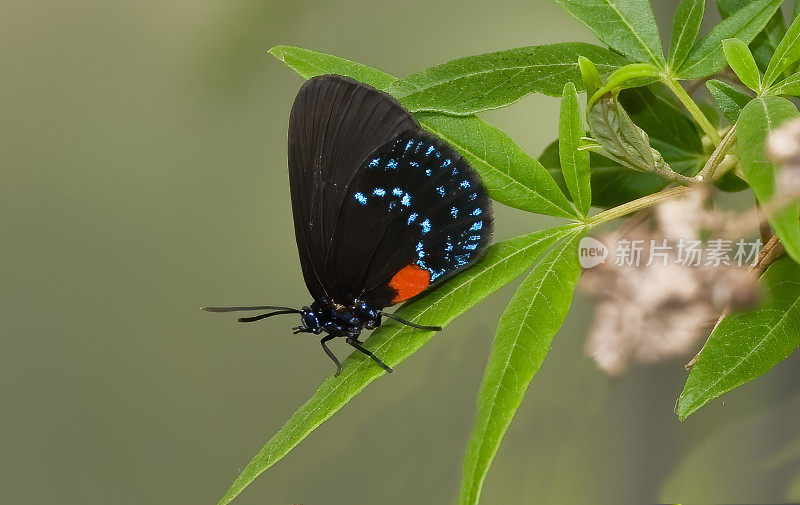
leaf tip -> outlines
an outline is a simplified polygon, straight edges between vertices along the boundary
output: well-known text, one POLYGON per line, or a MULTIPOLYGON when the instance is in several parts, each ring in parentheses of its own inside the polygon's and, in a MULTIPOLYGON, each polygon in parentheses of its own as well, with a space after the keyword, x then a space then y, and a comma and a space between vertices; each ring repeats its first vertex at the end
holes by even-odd
POLYGON ((676 401, 675 412, 680 422, 684 421, 702 407, 709 399, 704 400, 688 393, 685 389, 676 401))
POLYGON ((583 56, 579 56, 578 63, 582 78, 584 82, 584 86, 587 91, 587 96, 592 96, 602 85, 596 65, 589 59, 583 56))
POLYGON ((272 55, 278 59, 282 61, 284 61, 284 50, 287 46, 277 45, 269 49, 267 52, 272 55))

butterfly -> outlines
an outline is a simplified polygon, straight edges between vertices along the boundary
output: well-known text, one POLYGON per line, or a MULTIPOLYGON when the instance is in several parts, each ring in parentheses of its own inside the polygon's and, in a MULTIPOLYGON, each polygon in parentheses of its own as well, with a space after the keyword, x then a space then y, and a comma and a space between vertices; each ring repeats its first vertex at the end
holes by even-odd
POLYGON ((493 227, 491 203, 479 177, 461 155, 444 141, 421 128, 417 121, 391 96, 372 87, 340 75, 324 75, 306 80, 295 98, 290 115, 288 135, 288 167, 295 235, 303 277, 314 302, 300 309, 278 306, 203 307, 205 311, 218 312, 268 310, 272 312, 238 319, 242 322, 251 322, 282 314, 300 314, 301 324, 293 332, 323 335, 319 342, 336 367, 337 377, 342 365, 326 343, 340 336, 350 345, 371 358, 388 373, 393 370, 359 341, 360 332, 379 327, 384 317, 421 330, 438 331, 442 327, 418 325, 383 310, 387 307, 411 299, 476 262, 490 241, 493 227))

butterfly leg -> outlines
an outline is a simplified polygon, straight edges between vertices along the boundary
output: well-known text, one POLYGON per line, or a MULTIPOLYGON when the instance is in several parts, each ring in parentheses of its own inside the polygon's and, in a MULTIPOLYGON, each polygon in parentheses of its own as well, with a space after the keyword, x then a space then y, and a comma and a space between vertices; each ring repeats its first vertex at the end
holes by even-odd
POLYGON ((361 342, 354 338, 350 337, 346 339, 348 344, 354 347, 354 348, 370 357, 372 359, 388 373, 392 373, 393 369, 387 365, 370 351, 362 346, 362 342, 361 342))
POLYGON ((416 324, 390 313, 380 312, 379 315, 399 322, 402 324, 415 328, 423 330, 432 331, 441 331, 443 327, 439 326, 432 326, 420 325, 416 324))
POLYGON ((334 375, 334 377, 338 377, 342 370, 342 366, 340 362, 326 344, 326 342, 331 340, 335 338, 335 337, 331 335, 327 335, 321 339, 320 342, 325 352, 332 361, 336 364, 337 370, 334 375))

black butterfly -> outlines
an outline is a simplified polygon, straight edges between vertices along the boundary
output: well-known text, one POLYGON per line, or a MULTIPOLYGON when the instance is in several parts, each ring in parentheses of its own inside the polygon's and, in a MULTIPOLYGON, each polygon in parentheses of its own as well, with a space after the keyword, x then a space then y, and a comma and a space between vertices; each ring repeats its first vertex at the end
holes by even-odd
POLYGON ((392 370, 357 340, 362 330, 378 328, 384 316, 423 330, 440 330, 440 327, 417 325, 382 310, 415 296, 475 262, 488 244, 492 230, 491 203, 477 175, 460 155, 446 143, 423 129, 393 97, 352 79, 335 75, 326 75, 306 80, 294 101, 289 122, 288 164, 295 233, 304 279, 314 301, 301 309, 272 306, 242 307, 203 307, 206 311, 275 310, 269 313, 238 319, 247 323, 280 314, 299 313, 302 325, 294 328, 294 333, 327 334, 321 338, 322 347, 341 372, 341 364, 325 343, 336 337, 345 337, 348 344, 366 354, 388 372, 392 370))

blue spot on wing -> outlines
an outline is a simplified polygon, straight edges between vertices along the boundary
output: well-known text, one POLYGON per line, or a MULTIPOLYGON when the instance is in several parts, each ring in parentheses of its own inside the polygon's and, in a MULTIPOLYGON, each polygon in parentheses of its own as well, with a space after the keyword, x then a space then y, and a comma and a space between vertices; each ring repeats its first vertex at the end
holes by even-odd
MULTIPOLYGON (((473 262, 483 242, 487 240, 489 232, 488 207, 484 207, 485 196, 473 173, 450 148, 430 139, 427 135, 408 132, 367 158, 367 166, 371 168, 359 186, 353 188, 356 203, 352 204, 354 208, 369 214, 371 227, 380 224, 384 218, 379 213, 386 213, 387 223, 392 223, 391 233, 408 233, 413 241, 407 242, 406 261, 412 261, 430 273, 432 283, 473 262)), ((385 233, 380 229, 375 229, 373 233, 385 233)))
POLYGON ((429 233, 431 230, 432 226, 429 219, 425 219, 425 220, 420 223, 420 224, 422 228, 422 233, 425 234, 429 233))

